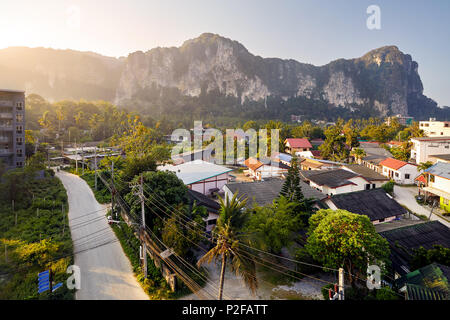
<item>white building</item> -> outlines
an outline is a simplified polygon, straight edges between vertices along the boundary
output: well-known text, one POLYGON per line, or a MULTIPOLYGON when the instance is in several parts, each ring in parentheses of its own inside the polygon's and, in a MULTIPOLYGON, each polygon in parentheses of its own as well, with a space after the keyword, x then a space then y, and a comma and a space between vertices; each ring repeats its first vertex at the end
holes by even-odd
POLYGON ((158 170, 163 171, 173 171, 181 181, 190 189, 201 193, 205 195, 220 191, 226 183, 228 183, 230 179, 229 172, 233 170, 222 166, 221 166, 201 160, 197 160, 189 162, 178 165, 167 165, 158 167, 158 170))
POLYGON ((333 169, 329 170, 304 170, 300 172, 301 178, 308 183, 311 187, 316 189, 329 196, 351 192, 366 190, 376 188, 376 183, 371 181, 356 173, 349 170, 339 169, 333 169))
POLYGON ((382 174, 400 184, 415 184, 415 178, 419 176, 420 173, 417 168, 417 165, 391 158, 388 158, 379 163, 382 168, 382 174))
POLYGON ((430 120, 428 121, 420 121, 419 124, 419 128, 424 131, 425 134, 429 137, 435 137, 450 136, 450 121, 436 121, 435 118, 430 118, 430 120))
POLYGON ((435 137, 428 137, 412 138, 410 139, 413 144, 411 151, 411 157, 415 162, 417 164, 424 162, 431 161, 430 156, 433 155, 441 155, 450 154, 450 134, 449 136, 435 137))
POLYGON ((262 163, 262 162, 255 158, 250 158, 244 161, 244 165, 248 167, 248 172, 253 179, 259 181, 266 178, 279 177, 288 172, 289 166, 281 162, 271 162, 267 164, 262 163))

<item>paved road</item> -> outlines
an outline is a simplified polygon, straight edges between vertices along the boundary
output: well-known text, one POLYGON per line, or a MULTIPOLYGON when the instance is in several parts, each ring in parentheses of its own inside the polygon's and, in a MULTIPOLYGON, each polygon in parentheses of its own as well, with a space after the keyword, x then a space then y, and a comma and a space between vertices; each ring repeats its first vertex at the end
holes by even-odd
MULTIPOLYGON (((394 189, 395 200, 401 204, 402 204, 415 213, 424 215, 428 218, 430 214, 431 208, 419 205, 414 197, 419 193, 417 187, 402 187, 395 184, 394 189)), ((437 220, 448 227, 450 227, 450 223, 435 214, 431 215, 431 220, 437 220)))
POLYGON ((75 258, 75 264, 81 268, 81 289, 76 292, 76 299, 81 300, 143 300, 148 298, 134 276, 131 265, 114 233, 108 224, 105 215, 107 207, 102 205, 97 202, 92 191, 84 180, 75 175, 60 171, 56 175, 62 182, 67 191, 69 204, 69 223, 74 244, 75 258))

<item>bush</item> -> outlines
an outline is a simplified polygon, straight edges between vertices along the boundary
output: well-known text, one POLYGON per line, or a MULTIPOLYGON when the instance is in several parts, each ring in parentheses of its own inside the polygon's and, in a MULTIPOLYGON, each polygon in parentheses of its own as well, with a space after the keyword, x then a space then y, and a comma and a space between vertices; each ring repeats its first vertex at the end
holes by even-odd
POLYGON ((386 192, 390 194, 392 194, 394 189, 394 184, 395 186, 394 180, 393 182, 392 180, 382 185, 382 187, 385 191, 386 192))

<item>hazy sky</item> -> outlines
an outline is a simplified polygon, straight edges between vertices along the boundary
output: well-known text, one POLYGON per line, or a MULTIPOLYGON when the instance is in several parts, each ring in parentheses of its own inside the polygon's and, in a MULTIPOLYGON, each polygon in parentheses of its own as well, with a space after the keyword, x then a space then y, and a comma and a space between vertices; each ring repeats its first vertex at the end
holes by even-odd
POLYGON ((290 58, 320 66, 334 59, 359 57, 371 49, 386 45, 397 45, 403 52, 408 53, 419 63, 419 70, 425 89, 425 94, 434 99, 441 105, 450 105, 450 0, 387 0, 322 0, 294 1, 272 0, 164 0, 158 1, 142 0, 0 0, 0 48, 15 46, 46 47, 92 51, 111 56, 123 56, 137 50, 145 51, 158 46, 180 46, 184 40, 196 37, 204 32, 212 32, 239 41, 252 53, 265 57, 290 58), (381 30, 369 30, 366 25, 368 5, 379 5, 381 12, 381 30))

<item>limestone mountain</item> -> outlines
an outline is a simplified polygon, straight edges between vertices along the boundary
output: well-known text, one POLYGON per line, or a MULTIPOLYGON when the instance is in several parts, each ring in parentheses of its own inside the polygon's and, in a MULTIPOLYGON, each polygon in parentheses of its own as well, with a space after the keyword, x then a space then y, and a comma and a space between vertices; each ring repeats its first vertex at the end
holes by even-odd
MULTIPOLYGON (((34 92, 52 99, 75 98, 111 100, 120 105, 153 113, 157 109, 159 113, 175 112, 186 103, 180 100, 187 98, 196 99, 208 94, 210 103, 220 100, 222 104, 218 111, 229 108, 234 113, 244 111, 248 103, 263 105, 265 109, 270 108, 280 109, 286 119, 288 113, 301 115, 307 113, 317 105, 323 106, 332 112, 338 110, 357 114, 361 116, 375 115, 382 116, 400 114, 422 118, 439 115, 449 116, 449 109, 438 108, 435 102, 423 95, 423 87, 418 71, 418 65, 409 54, 404 54, 396 46, 388 46, 370 51, 362 57, 353 59, 339 59, 320 67, 295 61, 275 58, 263 58, 252 54, 240 43, 214 34, 206 33, 197 38, 186 41, 181 47, 155 48, 145 52, 140 51, 132 53, 126 58, 118 59, 101 56, 93 53, 39 48, 12 48, 0 50, 0 87, 24 87, 29 93, 34 92), (267 100, 280 102, 267 104, 267 100), (284 100, 289 107, 282 106, 284 100), (164 101, 163 96, 170 97, 164 101)), ((217 113, 215 109, 204 107, 201 112, 217 113)), ((270 112, 271 117, 277 116, 278 112, 270 112)))

